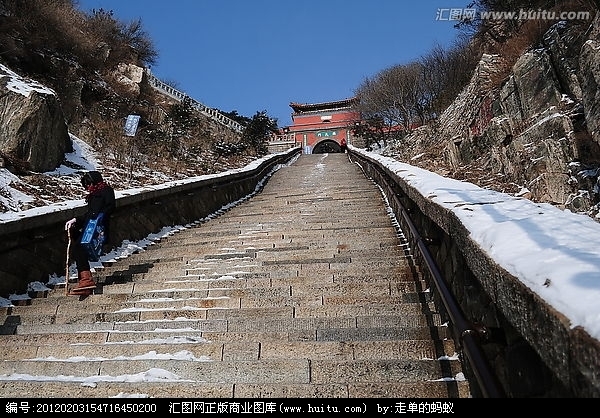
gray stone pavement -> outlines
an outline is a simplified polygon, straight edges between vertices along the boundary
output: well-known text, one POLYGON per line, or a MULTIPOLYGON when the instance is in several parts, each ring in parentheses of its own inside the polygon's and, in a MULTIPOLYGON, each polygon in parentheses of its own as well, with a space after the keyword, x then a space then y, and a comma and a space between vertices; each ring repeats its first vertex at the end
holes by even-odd
POLYGON ((83 299, 64 296, 64 289, 55 289, 46 297, 34 299, 30 305, 4 309, 4 335, 0 335, 0 397, 102 397, 136 395, 155 397, 234 398, 403 398, 407 397, 448 398, 469 397, 469 383, 463 380, 455 348, 428 295, 379 190, 345 154, 302 155, 293 164, 276 171, 260 193, 211 220, 179 232, 131 256, 95 272, 99 285, 95 294, 83 299))

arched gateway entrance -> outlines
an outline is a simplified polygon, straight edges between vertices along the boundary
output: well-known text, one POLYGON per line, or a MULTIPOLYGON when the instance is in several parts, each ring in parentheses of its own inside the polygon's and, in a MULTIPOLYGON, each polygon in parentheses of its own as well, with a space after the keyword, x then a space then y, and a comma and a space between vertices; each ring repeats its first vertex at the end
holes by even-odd
POLYGON ((312 154, 333 153, 337 153, 342 152, 340 144, 334 140, 327 140, 317 143, 312 149, 312 154))
POLYGON ((292 116, 293 125, 283 128, 279 136, 297 146, 301 146, 305 154, 318 153, 329 153, 342 152, 341 143, 343 139, 348 144, 352 144, 354 139, 352 132, 353 126, 361 120, 359 112, 353 108, 358 98, 351 98, 338 101, 309 104, 289 103, 294 112, 292 116))

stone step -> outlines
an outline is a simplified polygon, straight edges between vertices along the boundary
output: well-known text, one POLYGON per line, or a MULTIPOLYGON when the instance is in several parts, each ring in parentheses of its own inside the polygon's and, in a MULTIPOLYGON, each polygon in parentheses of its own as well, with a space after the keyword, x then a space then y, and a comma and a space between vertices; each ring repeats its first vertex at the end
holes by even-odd
MULTIPOLYGON (((180 381, 170 381, 164 378, 157 378, 153 381, 142 381, 134 376, 123 376, 121 381, 110 381, 101 377, 68 381, 64 379, 55 381, 14 380, 6 380, 6 377, 0 376, 0 397, 9 398, 77 398, 81 399, 100 398, 147 398, 180 398, 195 399, 242 398, 248 399, 267 398, 303 398, 307 399, 332 398, 468 398, 470 393, 467 381, 430 381, 426 382, 329 384, 273 384, 211 383, 180 381)), ((321 406, 322 402, 315 401, 315 406, 321 406)))
POLYGON ((222 243, 223 247, 218 249, 220 243, 216 242, 207 243, 203 241, 179 242, 170 246, 165 243, 157 244, 154 249, 135 254, 135 258, 146 264, 158 265, 163 264, 167 266, 182 262, 193 260, 198 262, 219 259, 226 260, 231 259, 254 258, 258 256, 265 256, 271 253, 284 255, 293 254, 300 256, 305 253, 315 254, 316 258, 330 257, 335 255, 342 256, 352 255, 358 257, 384 257, 388 259, 404 259, 411 256, 406 251, 406 246, 398 244, 397 236, 382 237, 379 233, 376 241, 366 241, 356 242, 356 235, 347 239, 331 238, 315 239, 309 236, 304 242, 297 238, 294 243, 288 238, 271 237, 247 239, 230 237, 222 243), (156 254, 160 248, 160 257, 156 254))
POLYGON ((103 292, 85 297, 65 296, 64 291, 56 292, 54 297, 32 299, 26 304, 14 306, 5 310, 6 317, 19 318, 34 314, 56 316, 68 314, 73 311, 81 312, 82 305, 92 307, 99 313, 116 312, 159 309, 169 310, 235 308, 272 308, 290 306, 329 306, 346 305, 349 309, 357 305, 402 305, 421 304, 425 307, 429 301, 429 293, 425 292, 391 292, 390 288, 375 286, 373 294, 369 297, 368 289, 350 290, 345 297, 341 290, 321 294, 321 288, 317 287, 312 293, 304 287, 296 291, 288 287, 227 289, 223 288, 207 289, 203 290, 192 287, 185 288, 181 285, 178 289, 172 288, 161 290, 156 288, 143 293, 133 293, 136 289, 130 288, 131 293, 104 293, 102 289, 95 290, 103 292))
MULTIPOLYGON (((179 318, 172 321, 142 321, 114 322, 114 331, 151 331, 157 329, 191 329, 209 332, 222 332, 223 328, 228 332, 256 332, 310 330, 314 330, 318 333, 330 330, 349 329, 387 329, 438 327, 443 328, 440 318, 436 316, 428 317, 421 315, 402 315, 404 316, 358 317, 285 318, 245 317, 232 317, 227 319, 195 320, 179 318)), ((55 324, 47 326, 60 328, 63 324, 55 324)), ((84 325, 83 320, 76 323, 84 325)), ((32 328, 40 325, 31 325, 32 328)), ((19 330, 25 329, 23 325, 19 330)))
POLYGON ((438 359, 455 356, 455 348, 452 341, 448 340, 437 342, 430 340, 347 341, 272 341, 252 342, 245 341, 221 342, 211 342, 207 341, 191 343, 173 339, 171 343, 167 339, 134 344, 130 342, 118 342, 108 343, 97 338, 91 338, 86 342, 74 334, 61 334, 59 339, 47 334, 25 334, 9 345, 0 345, 0 354, 3 360, 54 360, 73 361, 85 358, 96 360, 123 360, 136 357, 149 357, 178 358, 191 356, 212 361, 274 359, 332 359, 348 361, 361 360, 409 359, 413 360, 438 359))
MULTIPOLYGON (((51 324, 77 322, 85 323, 102 321, 109 322, 172 320, 176 318, 202 320, 236 318, 250 318, 257 320, 264 318, 299 318, 348 317, 357 318, 371 316, 391 317, 400 315, 404 316, 425 315, 429 320, 438 321, 433 304, 425 305, 418 303, 405 303, 394 305, 381 305, 375 304, 353 305, 334 304, 323 306, 296 306, 262 307, 235 309, 213 307, 192 309, 188 306, 181 309, 153 309, 136 307, 134 303, 120 302, 98 301, 89 304, 86 310, 81 310, 81 304, 78 300, 57 304, 50 301, 46 301, 29 306, 17 306, 9 309, 3 322, 5 326, 11 326, 33 324, 51 324), (431 309, 425 310, 428 305, 431 309)), ((9 334, 13 332, 4 332, 9 334)))
MULTIPOLYGON (((418 302, 427 303, 431 298, 425 282, 406 282, 390 283, 385 279, 374 279, 366 283, 357 283, 355 278, 340 279, 335 283, 328 281, 320 285, 312 284, 295 284, 302 279, 294 279, 290 286, 285 286, 287 279, 269 279, 265 278, 243 279, 226 278, 218 281, 187 279, 171 280, 160 282, 133 282, 105 285, 99 284, 92 295, 84 299, 86 303, 97 305, 116 303, 137 303, 155 298, 159 300, 206 299, 225 297, 252 300, 265 295, 282 298, 296 298, 301 305, 302 300, 314 299, 310 294, 319 295, 324 298, 323 304, 339 303, 340 298, 346 296, 350 304, 353 298, 357 303, 361 303, 372 294, 372 301, 389 299, 389 303, 411 303, 418 302)), ((49 292, 9 308, 2 308, 5 314, 20 312, 27 306, 33 306, 45 313, 51 313, 54 305, 80 305, 81 300, 75 297, 65 295, 64 287, 57 287, 49 292)))
POLYGON ((441 320, 438 314, 432 313, 427 315, 420 311, 422 307, 418 304, 410 304, 405 307, 402 316, 387 315, 379 316, 353 316, 349 314, 345 317, 339 315, 335 316, 308 317, 294 316, 294 312, 288 308, 275 309, 271 308, 251 308, 235 310, 221 309, 216 313, 211 307, 199 310, 188 307, 168 309, 163 307, 155 308, 140 307, 135 305, 94 305, 94 311, 78 309, 77 306, 63 304, 55 307, 52 312, 43 312, 39 309, 23 309, 23 307, 16 307, 11 315, 7 316, 3 323, 3 327, 34 325, 56 325, 77 323, 86 324, 101 322, 124 322, 133 323, 138 320, 146 324, 150 324, 156 321, 165 321, 176 318, 188 321, 199 321, 222 320, 217 315, 226 313, 231 327, 242 322, 244 317, 257 324, 272 324, 274 320, 280 322, 285 321, 285 326, 297 326, 304 323, 308 326, 323 327, 326 322, 340 324, 344 321, 353 326, 370 326, 375 323, 383 323, 391 326, 408 325, 422 326, 427 325, 441 325, 441 320), (149 314, 159 311, 159 315, 149 314))
POLYGON ((248 326, 247 329, 233 331, 215 330, 216 327, 226 328, 226 323, 213 321, 204 324, 206 329, 190 327, 185 327, 185 321, 179 321, 179 325, 175 322, 157 329, 153 324, 147 327, 137 327, 129 323, 123 324, 100 323, 90 324, 75 324, 18 326, 18 335, 1 336, 0 340, 4 346, 49 345, 72 344, 129 343, 147 343, 155 341, 171 341, 175 343, 234 342, 246 341, 244 342, 291 341, 391 341, 400 339, 409 340, 425 340, 434 337, 436 341, 443 341, 448 338, 446 327, 413 327, 325 329, 318 330, 299 328, 288 330, 276 330, 265 328, 248 326))
POLYGON ((238 307, 249 307, 243 305, 288 306, 291 302, 293 306, 320 305, 363 305, 417 303, 427 303, 430 298, 429 292, 397 292, 398 287, 383 285, 373 285, 373 290, 369 292, 370 285, 346 285, 348 291, 343 293, 343 286, 304 286, 300 287, 282 286, 275 287, 213 288, 204 289, 197 287, 195 282, 184 282, 175 287, 173 283, 164 284, 162 289, 159 284, 143 292, 138 292, 135 286, 131 288, 122 287, 123 293, 104 292, 105 285, 95 289, 96 293, 83 299, 72 296, 65 296, 64 289, 54 292, 53 297, 32 299, 27 305, 11 307, 6 313, 18 314, 31 309, 36 309, 44 313, 52 313, 54 306, 62 307, 89 305, 99 306, 104 305, 115 305, 115 310, 134 306, 142 308, 163 307, 172 309, 179 306, 214 307, 221 303, 230 307, 232 303, 238 307), (124 293, 128 289, 132 290, 128 293, 124 293))
POLYGON ((199 256, 211 252, 222 244, 226 248, 236 247, 239 251, 247 249, 253 250, 271 248, 302 248, 313 244, 318 247, 335 247, 341 245, 348 248, 364 249, 391 248, 399 247, 397 230, 392 227, 368 229, 318 229, 318 236, 312 229, 294 230, 286 229, 287 225, 281 227, 286 232, 276 233, 267 231, 247 233, 240 230, 223 231, 219 232, 215 226, 211 225, 210 232, 206 233, 202 226, 193 227, 192 232, 179 241, 168 237, 161 240, 159 244, 148 248, 138 254, 142 259, 154 257, 160 252, 160 259, 175 258, 182 254, 193 253, 199 256), (355 238, 357 234, 361 234, 361 242, 348 238, 355 238))
POLYGON ((454 379, 461 373, 460 362, 453 360, 407 360, 403 359, 365 360, 342 361, 338 360, 276 359, 240 361, 213 361, 202 359, 154 359, 92 360, 81 360, 76 358, 75 361, 45 360, 7 360, 0 362, 0 376, 8 378, 15 375, 27 375, 39 379, 66 377, 67 378, 91 378, 104 376, 117 379, 121 376, 135 376, 159 370, 162 376, 170 376, 175 380, 187 380, 191 382, 265 384, 287 383, 306 384, 410 382, 443 379, 454 379))
POLYGON ((198 282, 198 286, 217 287, 220 282, 228 280, 236 281, 235 287, 255 287, 259 286, 268 287, 271 282, 273 286, 284 284, 293 285, 293 281, 303 280, 314 284, 335 282, 340 283, 369 283, 386 280, 401 285, 407 285, 420 282, 414 281, 414 272, 393 270, 386 272, 375 271, 370 274, 360 274, 350 271, 334 271, 317 275, 313 273, 309 276, 303 274, 299 276, 298 271, 284 271, 276 274, 270 269, 244 269, 238 265, 235 269, 225 269, 221 266, 220 271, 211 271, 207 269, 197 269, 185 272, 166 274, 149 271, 145 273, 132 273, 128 271, 116 271, 111 273, 98 274, 97 280, 98 284, 119 284, 144 282, 140 285, 155 287, 154 283, 198 282), (238 284, 244 281, 248 282, 245 286, 238 284), (259 279, 264 282, 255 283, 259 279))
POLYGON ((218 279, 222 276, 226 277, 245 278, 249 279, 254 277, 271 278, 291 278, 310 275, 318 277, 317 281, 326 280, 332 277, 339 278, 353 278, 376 279, 385 278, 397 282, 414 281, 414 269, 393 267, 374 270, 366 266, 355 265, 355 271, 351 268, 340 268, 325 263, 301 264, 291 264, 287 263, 263 265, 259 266, 253 263, 248 264, 238 263, 231 268, 221 263, 213 266, 192 267, 165 272, 155 271, 149 268, 144 272, 133 270, 125 270, 106 272, 97 270, 94 274, 100 284, 124 283, 131 281, 167 281, 180 280, 184 278, 195 278, 201 280, 218 279))

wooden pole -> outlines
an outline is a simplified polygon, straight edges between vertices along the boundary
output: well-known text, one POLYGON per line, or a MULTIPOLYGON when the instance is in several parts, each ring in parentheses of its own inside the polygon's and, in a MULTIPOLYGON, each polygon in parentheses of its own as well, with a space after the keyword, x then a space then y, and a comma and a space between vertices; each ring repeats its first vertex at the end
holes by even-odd
POLYGON ((66 253, 66 257, 65 278, 65 295, 68 295, 69 275, 70 277, 69 270, 70 251, 71 243, 71 230, 70 225, 67 229, 68 241, 66 253))

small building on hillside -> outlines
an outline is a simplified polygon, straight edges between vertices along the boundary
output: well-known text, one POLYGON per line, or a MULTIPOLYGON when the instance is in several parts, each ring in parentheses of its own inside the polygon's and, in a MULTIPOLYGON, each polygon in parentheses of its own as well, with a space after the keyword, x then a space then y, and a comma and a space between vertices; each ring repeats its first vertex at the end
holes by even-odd
POLYGON ((340 145, 343 139, 349 144, 355 144, 356 139, 352 133, 352 128, 361 121, 360 113, 353 108, 358 98, 349 98, 344 100, 311 104, 289 103, 293 111, 292 118, 292 125, 284 128, 277 137, 269 144, 271 148, 279 144, 287 148, 295 146, 301 146, 305 154, 337 152, 342 152, 340 145))

